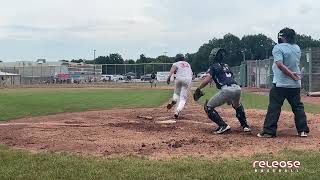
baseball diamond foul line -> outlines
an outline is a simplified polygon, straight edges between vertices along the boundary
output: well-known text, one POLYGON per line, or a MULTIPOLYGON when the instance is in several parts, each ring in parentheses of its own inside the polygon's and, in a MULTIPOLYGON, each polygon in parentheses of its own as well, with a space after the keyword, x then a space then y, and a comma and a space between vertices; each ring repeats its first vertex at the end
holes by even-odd
MULTIPOLYGON (((109 124, 75 124, 57 123, 6 123, 4 124, 0 124, 0 126, 30 126, 43 125, 62 126, 80 127, 86 127, 101 126, 105 126, 109 124)), ((209 123, 201 122, 189 120, 178 120, 175 122, 182 122, 187 123, 200 124, 209 125, 211 126, 215 124, 209 123)), ((159 121, 154 121, 157 123, 161 122, 161 120, 159 121)), ((171 120, 169 119, 165 118, 167 119, 166 120, 171 120)), ((162 119, 164 120, 166 119, 162 119)))

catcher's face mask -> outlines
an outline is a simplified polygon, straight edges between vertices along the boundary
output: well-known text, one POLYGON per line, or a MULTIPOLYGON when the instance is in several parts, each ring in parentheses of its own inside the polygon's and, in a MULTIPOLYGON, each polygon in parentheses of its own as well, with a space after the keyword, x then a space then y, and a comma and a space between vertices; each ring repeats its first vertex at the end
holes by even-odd
POLYGON ((225 49, 219 48, 214 48, 211 52, 209 56, 209 60, 210 64, 215 63, 222 63, 225 58, 227 55, 227 53, 225 49))

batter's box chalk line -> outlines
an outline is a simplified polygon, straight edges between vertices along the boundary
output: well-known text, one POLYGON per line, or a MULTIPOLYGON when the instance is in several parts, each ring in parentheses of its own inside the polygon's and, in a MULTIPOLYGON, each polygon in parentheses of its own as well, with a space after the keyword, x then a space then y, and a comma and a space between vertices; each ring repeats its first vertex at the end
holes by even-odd
POLYGON ((172 120, 164 120, 162 121, 157 121, 154 123, 159 124, 174 124, 178 121, 172 120))
POLYGON ((4 124, 0 124, 0 126, 62 126, 79 127, 84 127, 99 126, 98 124, 74 124, 58 123, 2 123, 4 124))

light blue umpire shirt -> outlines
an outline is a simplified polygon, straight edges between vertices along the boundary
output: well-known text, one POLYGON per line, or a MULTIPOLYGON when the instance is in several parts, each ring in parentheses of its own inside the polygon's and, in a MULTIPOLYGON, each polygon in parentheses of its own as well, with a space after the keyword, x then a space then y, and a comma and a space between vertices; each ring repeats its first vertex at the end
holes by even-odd
POLYGON ((300 88, 301 86, 301 80, 296 81, 282 72, 275 63, 275 62, 279 61, 283 62, 284 65, 293 72, 300 73, 300 69, 299 67, 301 55, 301 51, 299 46, 295 44, 284 43, 280 43, 280 44, 275 45, 272 52, 274 58, 274 62, 272 67, 274 75, 273 79, 273 83, 276 84, 276 87, 293 88, 300 88))

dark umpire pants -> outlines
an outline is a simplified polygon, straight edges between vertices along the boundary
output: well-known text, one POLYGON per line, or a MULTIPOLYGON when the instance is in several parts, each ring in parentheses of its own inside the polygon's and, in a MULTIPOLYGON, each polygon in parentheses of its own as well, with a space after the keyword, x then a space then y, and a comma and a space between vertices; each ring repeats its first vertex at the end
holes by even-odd
POLYGON ((277 127, 277 125, 281 111, 281 108, 285 99, 287 99, 291 107, 294 114, 294 116, 296 128, 299 133, 304 131, 305 132, 309 133, 309 129, 307 125, 306 115, 304 110, 304 106, 301 100, 300 92, 300 88, 287 88, 275 87, 275 86, 270 90, 269 99, 269 103, 268 110, 264 124, 264 127, 263 132, 267 134, 274 135, 276 135, 277 127))

